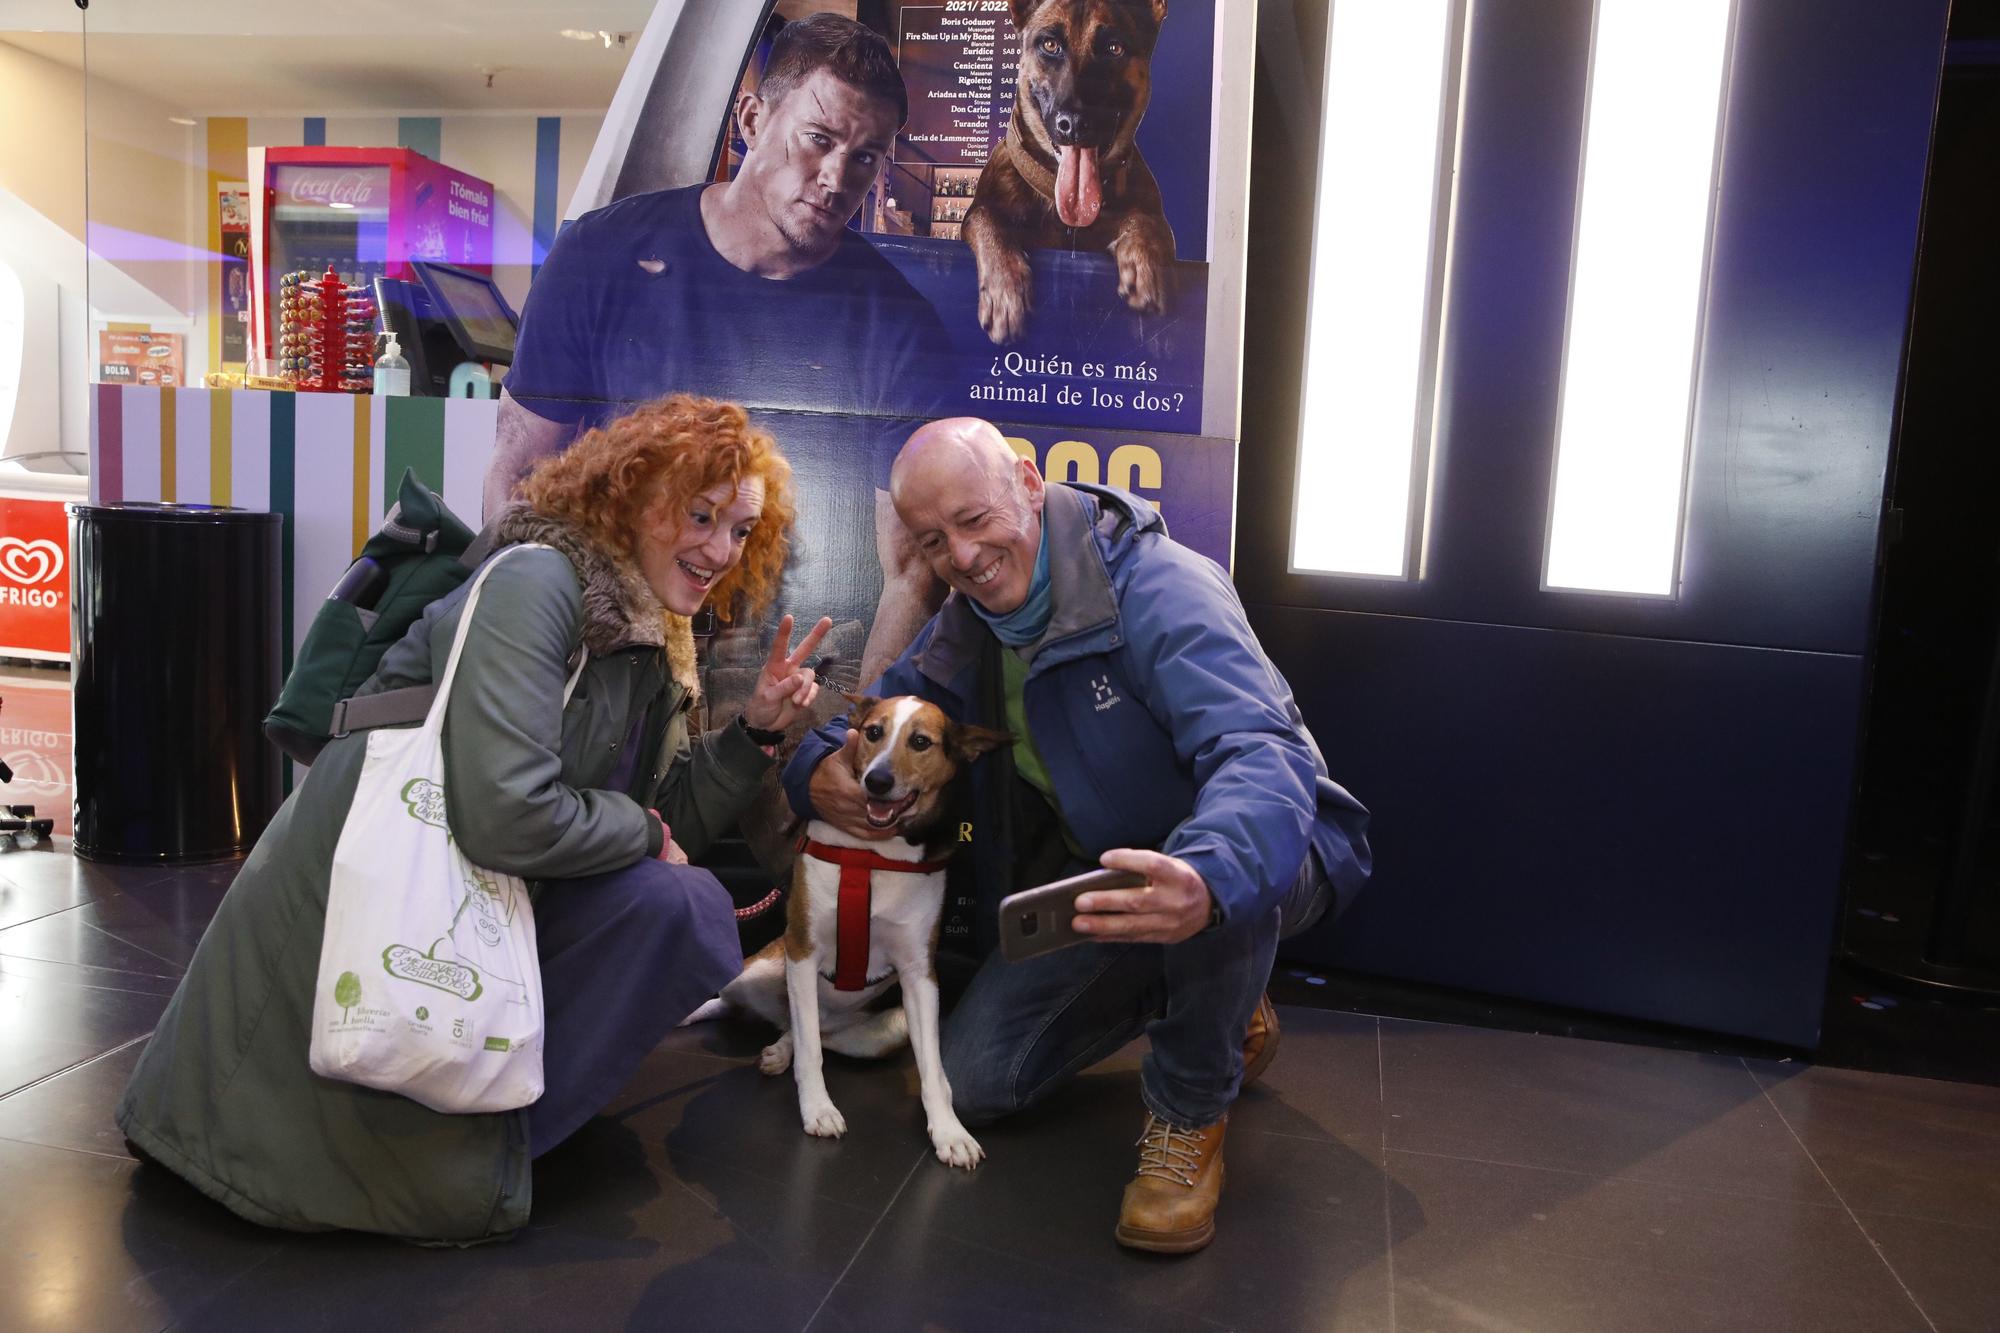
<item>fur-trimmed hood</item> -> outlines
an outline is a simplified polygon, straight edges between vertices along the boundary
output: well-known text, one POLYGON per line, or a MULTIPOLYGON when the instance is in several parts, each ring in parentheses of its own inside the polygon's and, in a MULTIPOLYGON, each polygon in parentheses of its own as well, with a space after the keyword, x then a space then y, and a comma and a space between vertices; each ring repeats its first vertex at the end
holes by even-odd
POLYGON ((570 561, 581 582, 584 619, 583 639, 592 656, 603 656, 636 644, 664 648, 671 676, 694 696, 700 694, 699 674, 690 620, 664 609, 638 569, 606 552, 575 525, 539 514, 520 502, 503 512, 495 530, 495 547, 534 542, 555 548, 570 561))

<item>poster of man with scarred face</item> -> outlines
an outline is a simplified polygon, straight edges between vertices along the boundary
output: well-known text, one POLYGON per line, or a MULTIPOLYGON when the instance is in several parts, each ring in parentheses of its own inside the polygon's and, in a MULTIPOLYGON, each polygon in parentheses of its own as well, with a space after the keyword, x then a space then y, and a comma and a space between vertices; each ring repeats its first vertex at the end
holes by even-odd
MULTIPOLYGON (((863 685, 907 644, 944 592, 910 545, 886 493, 890 462, 917 424, 959 414, 988 418, 1050 478, 1126 488, 1160 508, 1176 539, 1226 566, 1231 557, 1254 8, 1204 0, 960 0, 781 3, 764 17, 729 7, 694 24, 691 0, 662 0, 633 57, 565 222, 529 290, 485 498, 489 513, 533 463, 638 402, 677 391, 741 401, 778 440, 798 474, 801 506, 781 609, 835 618, 827 675, 835 686, 863 685), (739 40, 740 64, 720 59, 739 40)), ((710 645, 711 693, 726 704, 731 673, 759 655, 725 636, 710 645)))

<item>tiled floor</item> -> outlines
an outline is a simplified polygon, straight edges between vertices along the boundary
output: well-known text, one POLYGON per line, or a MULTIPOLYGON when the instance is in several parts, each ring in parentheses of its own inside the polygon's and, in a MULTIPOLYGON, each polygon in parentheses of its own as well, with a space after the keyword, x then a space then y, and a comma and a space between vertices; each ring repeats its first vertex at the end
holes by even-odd
POLYGON ((975 1175, 948 1171, 928 1155, 908 1058, 877 1067, 836 1061, 829 1081, 852 1129, 839 1143, 803 1136, 789 1084, 755 1072, 756 1031, 717 1025, 671 1036, 603 1117, 537 1167, 535 1224, 512 1243, 462 1251, 426 1251, 367 1236, 296 1236, 255 1229, 125 1153, 109 1109, 234 869, 108 869, 42 850, 0 854, 0 1329, 734 1329, 1501 1330, 1993 1330, 2000 1327, 2000 1089, 1288 1007, 1282 1055, 1234 1116, 1217 1243, 1178 1261, 1121 1252, 1109 1234, 1139 1118, 1134 1051, 1092 1072, 1045 1113, 981 1134, 990 1159, 975 1175))

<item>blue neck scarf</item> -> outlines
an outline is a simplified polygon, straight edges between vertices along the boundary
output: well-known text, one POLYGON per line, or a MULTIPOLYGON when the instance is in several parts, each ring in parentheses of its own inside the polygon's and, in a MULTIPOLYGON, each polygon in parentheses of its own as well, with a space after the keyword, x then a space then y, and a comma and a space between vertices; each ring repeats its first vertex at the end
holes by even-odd
POLYGON ((1052 615, 1052 580, 1050 572, 1048 527, 1044 516, 1039 550, 1029 592, 1021 605, 1005 615, 990 613, 975 599, 967 599, 972 608, 991 629, 1003 644, 1017 648, 1028 646, 1038 641, 1046 631, 1052 615))

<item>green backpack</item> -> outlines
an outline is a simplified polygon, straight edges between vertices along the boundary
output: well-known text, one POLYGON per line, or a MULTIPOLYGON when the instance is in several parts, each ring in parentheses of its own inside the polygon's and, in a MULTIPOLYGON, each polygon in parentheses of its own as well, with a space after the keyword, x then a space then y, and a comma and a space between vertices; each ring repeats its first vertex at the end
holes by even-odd
POLYGON ((428 686, 382 692, 357 701, 351 696, 373 675, 385 651, 404 636, 430 603, 454 590, 467 579, 492 548, 491 530, 476 534, 421 482, 413 469, 404 473, 397 502, 316 614, 277 701, 264 723, 265 733, 280 750, 300 763, 310 764, 330 739, 361 728, 421 720, 435 692, 428 686))

